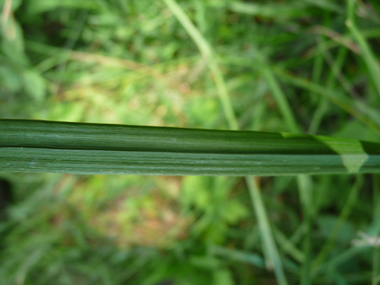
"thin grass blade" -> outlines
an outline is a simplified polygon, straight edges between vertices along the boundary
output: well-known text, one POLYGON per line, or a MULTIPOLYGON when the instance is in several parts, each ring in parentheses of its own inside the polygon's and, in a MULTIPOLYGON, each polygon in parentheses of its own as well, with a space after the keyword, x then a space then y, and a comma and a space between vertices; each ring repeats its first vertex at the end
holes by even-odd
MULTIPOLYGON (((230 129, 235 130, 239 129, 238 122, 233 109, 229 96, 226 84, 222 73, 209 44, 176 2, 172 0, 164 0, 167 5, 194 41, 202 54, 208 61, 208 66, 213 77, 223 109, 224 114, 226 118, 230 129)), ((258 215, 258 221, 261 229, 266 228, 269 230, 261 233, 262 237, 270 241, 263 244, 266 246, 271 245, 271 247, 265 247, 263 252, 267 252, 270 254, 271 260, 266 260, 272 264, 273 264, 277 279, 280 284, 285 285, 287 284, 280 259, 278 254, 276 254, 277 250, 270 228, 267 218, 265 220, 266 214, 264 205, 261 209, 262 215, 258 215), (274 260, 271 258, 279 258, 274 260)), ((254 191, 250 182, 250 178, 246 177, 248 188, 250 192, 254 191)), ((257 199, 261 201, 261 195, 259 191, 257 199)), ((259 202, 253 201, 254 205, 259 202)), ((253 173, 247 173, 248 176, 253 173)))
POLYGON ((346 22, 346 25, 360 48, 362 57, 365 64, 369 72, 370 77, 379 96, 380 96, 380 86, 379 75, 380 71, 377 60, 374 54, 369 45, 357 27, 355 21, 354 17, 355 9, 355 5, 356 5, 354 0, 347 0, 348 14, 348 18, 346 22))

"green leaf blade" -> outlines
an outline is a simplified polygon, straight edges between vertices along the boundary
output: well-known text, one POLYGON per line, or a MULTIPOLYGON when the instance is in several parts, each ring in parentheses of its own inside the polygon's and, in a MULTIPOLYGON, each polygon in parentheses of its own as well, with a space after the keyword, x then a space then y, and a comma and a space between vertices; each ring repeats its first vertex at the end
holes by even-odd
POLYGON ((256 175, 264 176, 275 175, 361 173, 371 173, 380 172, 380 144, 362 142, 354 140, 302 135, 239 131, 223 131, 134 126, 86 124, 40 121, 0 120, 0 170, 14 172, 52 172, 86 174, 131 174, 154 175, 220 175, 233 176, 256 175))

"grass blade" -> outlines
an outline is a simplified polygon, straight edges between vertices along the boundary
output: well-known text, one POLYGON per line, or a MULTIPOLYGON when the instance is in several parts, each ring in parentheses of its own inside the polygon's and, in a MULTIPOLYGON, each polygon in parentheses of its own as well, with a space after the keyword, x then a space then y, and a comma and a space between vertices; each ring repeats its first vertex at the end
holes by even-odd
MULTIPOLYGON (((312 182, 309 176, 304 175, 300 175, 296 177, 299 190, 305 218, 304 222, 307 230, 304 242, 304 248, 305 256, 303 263, 301 277, 301 284, 311 284, 310 276, 311 242, 311 232, 313 220, 312 219, 312 182)), ((272 92, 272 94, 278 105, 287 127, 292 132, 299 132, 299 129, 289 104, 285 95, 279 85, 272 70, 264 57, 260 52, 256 51, 256 55, 259 62, 263 69, 263 74, 267 82, 269 88, 272 92)))
POLYGON ((282 80, 295 86, 306 89, 315 94, 319 94, 329 99, 328 100, 346 112, 350 114, 359 120, 364 124, 376 132, 380 132, 380 127, 379 123, 368 115, 363 113, 359 105, 360 101, 358 100, 354 102, 346 97, 342 96, 338 91, 336 92, 330 89, 320 85, 316 84, 305 79, 294 76, 276 68, 274 71, 282 80))
MULTIPOLYGON (((238 124, 228 93, 227 87, 224 78, 217 62, 209 45, 197 28, 192 23, 185 13, 184 13, 179 5, 173 0, 164 0, 167 5, 197 45, 202 54, 206 59, 208 63, 208 66, 213 77, 223 109, 224 114, 227 120, 230 129, 235 130, 239 129, 238 124)), ((262 198, 259 191, 257 194, 257 201, 253 201, 254 206, 259 201, 261 201, 262 207, 260 208, 261 213, 258 217, 258 221, 261 229, 269 229, 266 231, 261 233, 262 237, 270 242, 263 243, 266 246, 263 251, 269 253, 271 259, 270 261, 274 266, 276 277, 280 284, 287 284, 280 259, 277 253, 277 250, 270 228, 265 209, 262 202, 262 198)), ((250 178, 246 177, 247 184, 250 192, 254 191, 250 178)), ((248 175, 257 175, 253 172, 245 174, 248 175)))
POLYGON ((212 50, 210 46, 199 31, 194 25, 176 2, 172 0, 163 0, 193 40, 197 46, 202 55, 206 60, 216 86, 221 104, 228 123, 229 128, 234 130, 238 129, 238 125, 230 100, 225 82, 221 71, 215 58, 212 50))
POLYGON ((282 269, 282 263, 275 243, 271 232, 270 225, 261 194, 256 182, 253 177, 246 177, 246 179, 251 197, 251 200, 253 204, 253 207, 259 220, 263 221, 259 223, 260 230, 262 234, 262 241, 266 249, 267 247, 267 252, 270 257, 270 259, 273 263, 273 268, 275 272, 277 279, 278 283, 282 285, 287 284, 286 278, 282 269))
POLYGON ((361 33, 357 27, 354 19, 355 5, 355 0, 347 0, 348 8, 348 18, 346 22, 346 25, 360 48, 363 59, 375 88, 380 97, 380 85, 379 76, 380 70, 377 65, 377 60, 372 51, 370 47, 361 33))
POLYGON ((362 142, 355 140, 293 134, 240 131, 224 131, 135 126, 70 123, 44 121, 0 120, 0 170, 18 172, 49 172, 95 174, 141 174, 176 175, 228 175, 232 176, 255 175, 283 175, 337 173, 359 173, 380 172, 380 146, 376 143, 362 142))
POLYGON ((300 263, 303 263, 305 258, 304 253, 299 250, 294 244, 294 243, 287 238, 279 229, 273 227, 273 231, 275 235, 275 237, 278 243, 281 247, 283 251, 287 253, 295 260, 300 263))
POLYGON ((332 252, 333 246, 334 248, 335 241, 341 230, 344 224, 347 220, 354 206, 356 201, 359 194, 360 188, 363 183, 363 179, 360 175, 352 188, 349 195, 336 223, 330 233, 327 240, 321 249, 319 253, 315 259, 313 265, 315 268, 321 266, 328 257, 329 253, 332 252))
POLYGON ((297 124, 296 120, 293 115, 292 111, 289 104, 276 79, 269 65, 263 55, 257 50, 255 50, 255 53, 260 66, 262 67, 262 72, 264 76, 269 88, 272 92, 272 94, 277 103, 289 131, 296 133, 300 131, 297 124))
POLYGON ((252 3, 236 2, 237 1, 230 3, 229 8, 234 12, 257 16, 272 19, 276 21, 282 21, 291 19, 300 18, 310 14, 310 5, 306 5, 302 3, 298 3, 298 5, 292 5, 288 3, 287 5, 279 4, 264 4, 252 3), (282 13, 278 13, 279 10, 282 13))

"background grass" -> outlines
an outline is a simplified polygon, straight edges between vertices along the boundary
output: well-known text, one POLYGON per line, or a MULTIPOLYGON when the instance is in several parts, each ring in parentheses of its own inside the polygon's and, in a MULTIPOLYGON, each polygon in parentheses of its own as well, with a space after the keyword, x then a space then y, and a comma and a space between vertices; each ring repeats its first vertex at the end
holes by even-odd
MULTIPOLYGON (((376 141, 380 141, 380 112, 379 65, 380 7, 376 0, 366 1, 246 1, 194 0, 190 1, 64 0, 2 0, 0 52, 0 118, 22 118, 70 121, 221 129, 236 128, 248 130, 300 132, 376 141)), ((377 283, 379 273, 377 241, 357 232, 375 236, 380 234, 380 179, 378 175, 353 175, 302 177, 262 177, 248 183, 242 178, 212 177, 84 176, 49 174, 1 174, 2 178, 11 182, 14 194, 1 200, 13 200, 2 214, 0 225, 0 280, 5 284, 273 284, 280 282, 292 284, 358 284, 377 283), (264 232, 272 233, 286 279, 275 279, 273 255, 264 232), (270 229, 264 229, 250 202, 250 192, 255 206, 267 213, 270 229)))

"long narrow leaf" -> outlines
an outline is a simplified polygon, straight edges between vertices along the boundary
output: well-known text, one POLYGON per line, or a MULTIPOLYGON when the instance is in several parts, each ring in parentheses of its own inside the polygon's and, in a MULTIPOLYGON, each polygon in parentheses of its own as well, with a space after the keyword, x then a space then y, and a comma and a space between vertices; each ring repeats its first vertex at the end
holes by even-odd
POLYGON ((380 144, 354 140, 315 136, 243 131, 225 131, 136 126, 91 124, 55 122, 48 121, 0 120, 0 170, 18 172, 49 172, 95 174, 215 175, 241 176, 246 175, 283 175, 337 173, 370 173, 380 172, 380 144))
POLYGON ((365 64, 368 70, 369 75, 379 96, 380 96, 380 87, 379 74, 380 70, 377 65, 377 60, 371 48, 361 33, 356 25, 354 17, 355 13, 355 8, 356 2, 353 0, 347 0, 348 14, 348 18, 346 22, 346 25, 360 48, 362 57, 365 64))

